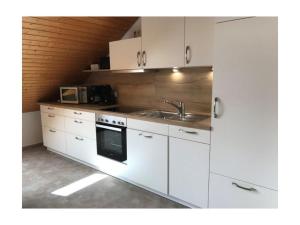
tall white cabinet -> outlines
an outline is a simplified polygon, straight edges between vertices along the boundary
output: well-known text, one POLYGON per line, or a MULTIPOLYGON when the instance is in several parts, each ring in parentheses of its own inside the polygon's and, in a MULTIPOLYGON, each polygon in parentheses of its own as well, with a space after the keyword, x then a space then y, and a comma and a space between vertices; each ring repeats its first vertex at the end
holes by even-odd
MULTIPOLYGON (((213 107, 211 141, 211 161, 210 170, 212 174, 210 181, 210 207, 240 207, 262 207, 269 204, 260 204, 261 201, 257 200, 257 204, 244 202, 240 205, 231 203, 237 195, 231 194, 232 198, 223 198, 222 205, 216 196, 229 195, 226 190, 234 191, 248 194, 248 192, 265 193, 253 187, 267 188, 265 190, 277 190, 277 122, 278 118, 277 113, 277 33, 277 18, 255 17, 216 24, 215 37, 213 94, 213 107), (230 188, 217 188, 221 181, 224 185, 230 183, 230 188), (228 181, 223 183, 223 177, 228 181)), ((277 201, 273 200, 271 206, 276 207, 277 201)), ((273 193, 273 198, 278 198, 273 193)))

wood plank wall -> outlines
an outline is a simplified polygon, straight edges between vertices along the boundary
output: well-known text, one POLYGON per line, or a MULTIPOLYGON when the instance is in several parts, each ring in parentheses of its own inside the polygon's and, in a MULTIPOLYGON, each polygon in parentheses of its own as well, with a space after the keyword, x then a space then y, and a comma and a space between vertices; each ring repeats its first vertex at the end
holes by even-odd
POLYGON ((50 100, 58 97, 59 93, 58 88, 60 85, 74 83, 72 84, 82 83, 86 79, 87 75, 80 72, 88 65, 97 61, 100 57, 108 54, 108 42, 120 39, 137 19, 136 17, 23 17, 22 22, 22 94, 23 112, 39 110, 37 103, 40 100, 50 100))
POLYGON ((92 73, 86 82, 86 84, 109 84, 118 92, 118 101, 119 105, 146 108, 150 108, 175 111, 175 108, 163 103, 162 99, 165 98, 172 100, 180 100, 185 103, 187 112, 204 113, 211 113, 212 84, 213 74, 210 68, 191 68, 189 69, 181 69, 179 72, 173 73, 171 69, 164 69, 157 72, 137 73, 117 74, 119 73, 92 73))

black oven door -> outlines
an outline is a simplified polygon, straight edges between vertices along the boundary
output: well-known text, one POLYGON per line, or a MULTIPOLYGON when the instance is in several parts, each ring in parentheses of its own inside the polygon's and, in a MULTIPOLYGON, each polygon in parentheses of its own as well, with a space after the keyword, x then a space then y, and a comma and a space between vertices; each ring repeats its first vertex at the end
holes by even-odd
POLYGON ((97 146, 97 154, 103 156, 122 162, 126 160, 127 160, 127 156, 126 135, 126 127, 115 126, 113 125, 109 125, 101 123, 96 123, 97 146))

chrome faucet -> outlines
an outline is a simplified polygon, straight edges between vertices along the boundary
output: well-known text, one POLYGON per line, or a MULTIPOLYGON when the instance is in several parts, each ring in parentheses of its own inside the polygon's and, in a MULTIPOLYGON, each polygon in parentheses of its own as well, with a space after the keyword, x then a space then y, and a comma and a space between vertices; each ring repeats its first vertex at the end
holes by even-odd
POLYGON ((169 104, 173 106, 177 109, 178 113, 178 115, 181 117, 179 118, 183 118, 185 115, 185 104, 181 101, 170 101, 166 99, 163 99, 164 103, 165 103, 169 104))

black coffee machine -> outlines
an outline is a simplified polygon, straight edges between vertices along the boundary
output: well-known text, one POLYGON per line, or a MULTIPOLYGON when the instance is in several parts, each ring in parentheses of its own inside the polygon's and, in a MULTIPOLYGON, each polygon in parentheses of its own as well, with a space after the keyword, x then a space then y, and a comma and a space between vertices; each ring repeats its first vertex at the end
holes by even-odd
POLYGON ((95 104, 111 105, 116 103, 116 98, 113 90, 110 85, 90 85, 92 86, 88 86, 88 103, 95 104))

